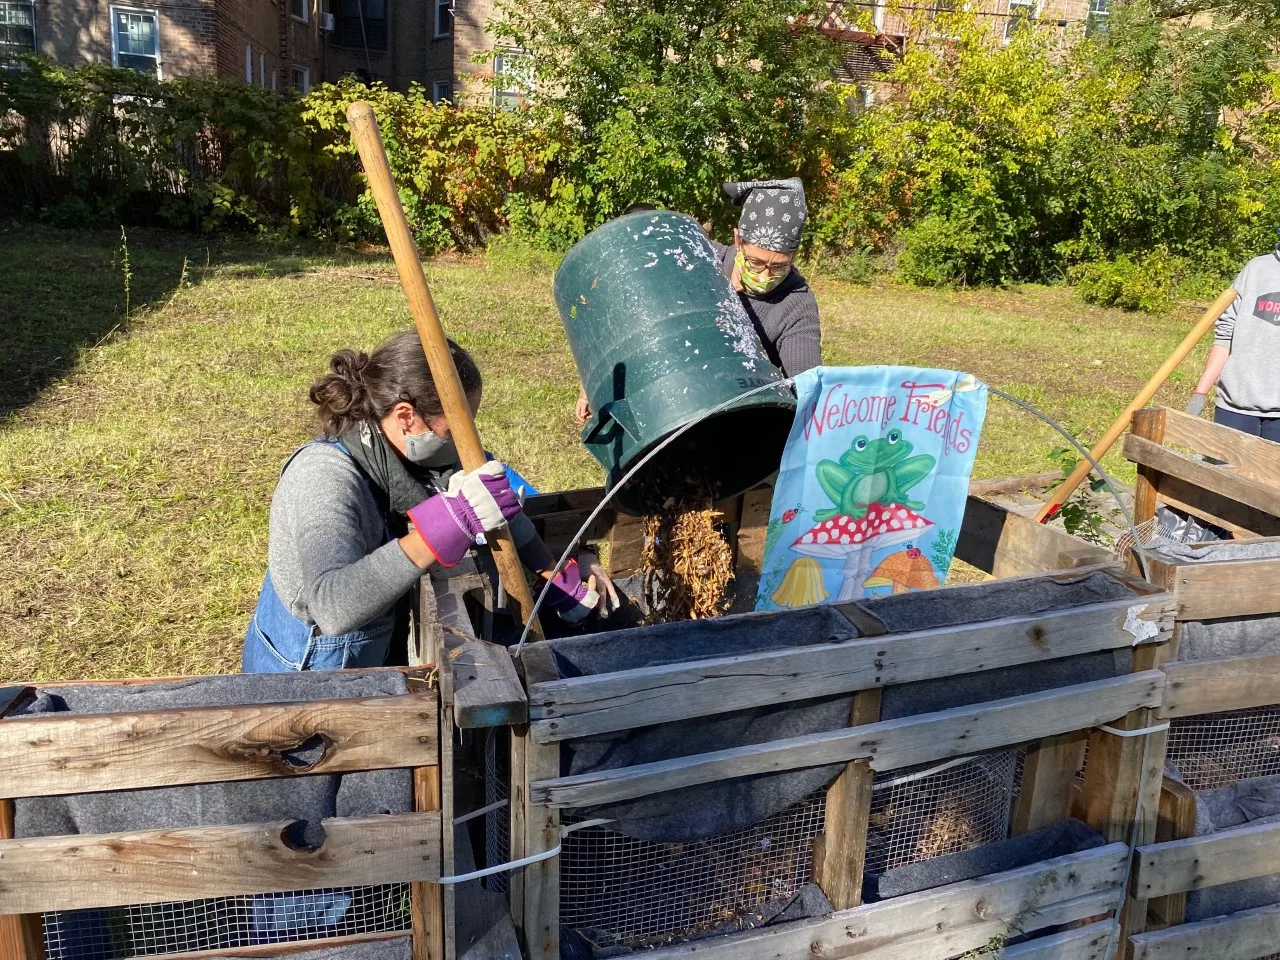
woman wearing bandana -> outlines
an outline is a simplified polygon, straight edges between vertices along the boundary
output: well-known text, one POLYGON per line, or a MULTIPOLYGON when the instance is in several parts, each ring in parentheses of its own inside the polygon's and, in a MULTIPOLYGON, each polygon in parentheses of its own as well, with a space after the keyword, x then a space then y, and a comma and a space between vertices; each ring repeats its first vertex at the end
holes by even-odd
MULTIPOLYGON (((327 374, 314 382, 309 393, 323 427, 323 437, 296 450, 282 470, 271 504, 267 574, 244 642, 244 672, 280 672, 380 666, 408 640, 408 592, 431 565, 455 566, 482 535, 508 524, 524 566, 539 574, 552 570, 555 560, 522 511, 501 464, 491 461, 473 472, 462 471, 417 333, 409 331, 392 337, 369 354, 345 349, 332 356, 327 374)), ((564 620, 574 624, 593 614, 607 615, 618 604, 616 591, 594 558, 583 555, 590 574, 585 581, 575 560, 553 579, 547 605, 564 620)), ((481 405, 482 375, 467 351, 451 343, 454 360, 473 411, 481 405)))
MULTIPOLYGON (((820 327, 817 301, 802 274, 793 266, 808 215, 802 181, 797 178, 722 184, 723 192, 742 209, 732 245, 715 244, 720 253, 723 268, 762 341, 772 363, 790 378, 820 364, 820 327)), ((575 411, 580 422, 585 422, 592 416, 585 390, 581 388, 575 411)), ((654 209, 646 204, 637 204, 633 209, 654 209)))
POLYGON ((732 246, 717 245, 721 251, 723 268, 759 333, 772 362, 790 378, 820 364, 820 328, 817 302, 803 275, 792 265, 802 238, 808 211, 802 182, 797 178, 790 179, 723 184, 725 195, 742 208, 732 246))

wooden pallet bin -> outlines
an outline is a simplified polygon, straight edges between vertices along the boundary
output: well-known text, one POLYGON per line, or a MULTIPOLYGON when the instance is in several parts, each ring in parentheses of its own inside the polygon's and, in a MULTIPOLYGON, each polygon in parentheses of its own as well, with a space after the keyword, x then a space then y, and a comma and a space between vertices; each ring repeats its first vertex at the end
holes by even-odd
MULTIPOLYGON (((1006 949, 1007 958, 1101 958, 1119 942, 1133 823, 1144 820, 1153 836, 1163 748, 1149 735, 1121 739, 1096 728, 1145 728, 1162 700, 1164 661, 1173 629, 1173 597, 1127 573, 1106 552, 971 496, 956 557, 997 577, 1068 580, 1097 572, 1122 581, 1137 597, 933 630, 891 633, 859 602, 837 605, 865 639, 562 679, 526 663, 529 723, 513 746, 512 857, 552 850, 560 843, 561 812, 752 774, 843 763, 846 769, 827 792, 826 828, 815 844, 815 879, 838 910, 828 917, 645 952, 660 960, 690 956, 739 960, 795 956, 945 960, 1011 935, 1066 924, 1076 929, 1006 949), (1020 745, 1029 747, 1012 825, 1016 834, 1065 820, 1074 809, 1109 842, 1107 847, 873 904, 860 904, 872 780, 875 774, 1020 745), (849 729, 579 776, 560 776, 560 744, 570 738, 669 722, 837 693, 855 695, 849 729), (1131 675, 892 721, 879 721, 879 696, 886 686, 1123 647, 1135 650, 1131 675), (1091 756, 1083 788, 1075 780, 1090 736, 1091 756)), ((559 864, 555 857, 512 874, 511 905, 528 960, 553 960, 559 956, 559 864)), ((527 509, 558 553, 598 500, 599 491, 533 497, 527 509)), ((736 536, 739 571, 759 572, 768 494, 755 491, 739 503, 736 536)), ((636 569, 641 541, 636 521, 604 512, 590 532, 612 544, 611 567, 622 576, 636 569)), ((964 601, 980 606, 984 584, 965 586, 964 601)))
MULTIPOLYGON (((1136 924, 1129 930, 1133 960, 1202 956, 1223 960, 1253 960, 1280 950, 1280 905, 1186 924, 1186 896, 1192 891, 1280 873, 1280 825, 1247 825, 1194 838, 1195 794, 1183 784, 1166 778, 1162 791, 1156 838, 1145 838, 1136 852, 1132 886, 1136 898, 1148 906, 1144 927, 1136 924)), ((1280 478, 1280 446, 1165 408, 1138 411, 1125 452, 1140 467, 1134 519, 1140 524, 1153 518, 1159 505, 1168 505, 1235 532, 1237 538, 1262 539, 1280 529, 1280 488, 1267 478, 1280 478), (1223 461, 1211 466, 1182 450, 1223 461)), ((1280 614, 1280 558, 1174 564, 1148 557, 1150 581, 1174 595, 1176 603, 1174 650, 1186 622, 1280 614)), ((1157 718, 1168 721, 1280 705, 1280 655, 1260 655, 1167 663, 1165 696, 1157 718)))
MULTIPOLYGON (((35 715, 0 719, 0 931, 0 955, 7 960, 44 960, 42 913, 350 886, 410 883, 413 960, 446 960, 446 932, 452 925, 438 880, 443 871, 442 764, 438 693, 425 682, 425 671, 409 671, 409 694, 358 699, 173 709, 89 715, 35 715), (13 840, 14 799, 402 768, 414 771, 415 813, 324 820, 325 841, 317 850, 298 843, 289 829, 294 821, 13 840), (303 769, 282 760, 283 752, 323 737, 323 757, 303 769)), ((168 955, 190 960, 202 957, 262 957, 406 936, 402 931, 168 955)), ((31 688, 5 688, 0 717, 31 696, 31 688)), ((103 685, 157 683, 161 680, 131 680, 103 685)))

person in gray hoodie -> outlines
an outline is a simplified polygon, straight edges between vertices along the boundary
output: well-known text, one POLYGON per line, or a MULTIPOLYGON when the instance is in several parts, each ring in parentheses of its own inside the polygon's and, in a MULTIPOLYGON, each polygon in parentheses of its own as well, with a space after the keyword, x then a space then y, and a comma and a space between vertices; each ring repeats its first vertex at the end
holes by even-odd
MULTIPOLYGON (((284 466, 271 503, 267 573, 245 639, 242 670, 254 673, 381 666, 407 638, 408 591, 431 565, 455 566, 483 535, 508 524, 523 564, 537 575, 548 576, 556 561, 521 510, 502 464, 491 461, 475 471, 463 472, 417 333, 411 330, 391 337, 370 354, 341 349, 330 358, 329 372, 314 382, 310 391, 324 434, 295 451, 284 466)), ((591 557, 586 580, 574 560, 552 579, 546 605, 569 624, 616 607, 617 595, 604 572, 591 557)), ((482 377, 469 353, 450 342, 453 359, 474 413, 481 401, 482 377)))
POLYGON ((1232 285, 1240 296, 1217 322, 1215 338, 1203 373, 1186 411, 1199 417, 1203 409, 1208 392, 1216 384, 1215 422, 1267 440, 1280 442, 1280 251, 1280 247, 1274 252, 1255 258, 1246 265, 1232 285))

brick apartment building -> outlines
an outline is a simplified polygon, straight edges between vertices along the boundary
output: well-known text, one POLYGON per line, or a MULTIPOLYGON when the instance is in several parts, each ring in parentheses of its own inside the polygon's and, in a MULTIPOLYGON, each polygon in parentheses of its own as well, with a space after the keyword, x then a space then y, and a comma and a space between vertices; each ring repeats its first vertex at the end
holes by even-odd
POLYGON ((38 0, 0 0, 0 57, 25 52, 40 53, 72 68, 94 62, 110 63, 167 78, 192 75, 218 75, 243 78, 245 82, 276 88, 292 86, 304 89, 325 73, 325 45, 315 0, 38 0))
POLYGON ((351 74, 404 91, 414 82, 424 85, 435 100, 455 100, 466 88, 475 96, 494 97, 486 85, 480 91, 472 80, 495 69, 500 75, 512 59, 499 53, 486 64, 472 63, 474 52, 493 48, 485 28, 494 0, 0 0, 0 61, 19 53, 39 53, 71 68, 99 61, 168 78, 192 75, 220 75, 271 88, 307 90, 311 84, 351 74))
MULTIPOLYGON (((900 53, 909 41, 912 27, 904 16, 891 12, 882 0, 836 4, 820 29, 842 46, 842 63, 837 72, 838 78, 847 83, 866 83, 887 70, 889 63, 881 52, 900 53), (863 15, 870 12, 873 28, 868 33, 863 15)), ((997 39, 1008 41, 1020 29, 1032 23, 1051 26, 1066 40, 1105 30, 1112 8, 1119 0, 979 0, 965 5, 983 20, 997 39)), ((926 21, 940 13, 956 9, 958 0, 906 0, 904 5, 926 21)))

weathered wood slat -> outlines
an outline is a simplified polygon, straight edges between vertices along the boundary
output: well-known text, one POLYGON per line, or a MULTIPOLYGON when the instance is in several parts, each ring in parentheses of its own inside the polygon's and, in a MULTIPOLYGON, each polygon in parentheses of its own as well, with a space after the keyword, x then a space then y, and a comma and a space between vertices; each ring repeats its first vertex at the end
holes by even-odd
POLYGON ((1170 450, 1151 440, 1130 434, 1125 441, 1124 451, 1127 459, 1139 465, 1149 467, 1165 475, 1174 477, 1200 488, 1254 508, 1274 517, 1280 516, 1280 486, 1262 482, 1219 469, 1170 450))
POLYGON ((439 759, 435 696, 407 695, 300 703, 171 709, 130 713, 20 717, 0 721, 0 797, 30 797, 393 768, 435 765, 439 759), (316 762, 292 752, 303 746, 321 753, 316 762))
POLYGON ((1280 477, 1280 445, 1170 408, 1165 408, 1165 429, 1164 442, 1182 445, 1197 453, 1225 461, 1245 475, 1264 482, 1273 482, 1280 477))
POLYGON ((447 657, 452 668, 454 721, 460 729, 467 729, 514 725, 528 722, 527 698, 510 653, 504 646, 473 639, 446 636, 447 657))
POLYGON ((530 787, 534 802, 557 807, 578 807, 618 801, 724 779, 867 759, 874 770, 885 771, 946 758, 968 755, 1110 722, 1133 710, 1158 705, 1164 680, 1162 671, 1151 671, 912 717, 613 770, 536 781, 530 787))
POLYGON ((1165 668, 1167 679, 1165 698, 1159 713, 1163 718, 1175 718, 1243 709, 1280 703, 1280 656, 1272 655, 1170 663, 1165 668))
POLYGON ((535 741, 547 742, 801 699, 849 692, 1167 640, 1172 628, 1172 597, 1161 595, 1096 604, 1034 616, 1011 618, 841 643, 817 645, 531 684, 529 698, 535 741))
POLYGON ((1148 898, 1197 890, 1222 884, 1280 873, 1280 823, 1242 826, 1211 835, 1138 847, 1134 882, 1136 891, 1148 898))
POLYGON ((1268 559, 1206 562, 1176 566, 1172 574, 1172 586, 1177 600, 1178 620, 1201 620, 1277 613, 1280 609, 1280 557, 1268 559))
POLYGON ((1250 960, 1275 952, 1280 942, 1280 905, 1273 905, 1154 932, 1137 935, 1131 938, 1131 960, 1250 960))
POLYGON ((1002 960, 1109 960, 1111 945, 1119 943, 1119 924, 1114 920, 1106 920, 1073 930, 1047 936, 1006 948, 1000 956, 1002 960))
POLYGON ((971 495, 968 499, 955 554, 958 559, 1000 578, 1030 573, 1056 570, 1109 560, 1111 555, 1099 548, 1092 548, 1062 531, 1010 512, 980 497, 971 495))
MULTIPOLYGON (((823 832, 815 839, 813 878, 836 910, 857 907, 861 902, 874 774, 865 762, 849 763, 827 790, 823 832)), ((850 727, 878 722, 881 714, 882 690, 861 691, 854 696, 850 714, 850 727)))
POLYGON ((325 840, 317 850, 307 850, 297 835, 297 822, 52 837, 0 841, 0 914, 67 910, 295 890, 439 879, 440 815, 420 813, 323 820, 325 840))
POLYGON ((277 958, 302 953, 334 949, 361 944, 401 939, 409 935, 409 931, 389 931, 323 939, 214 949, 161 955, 162 960, 227 960, 243 958, 277 958))
POLYGON ((831 960, 856 957, 860 960, 943 960, 986 945, 991 938, 1009 936, 1013 919, 1027 932, 1105 914, 1116 906, 1128 860, 1126 846, 1115 844, 1012 871, 839 912, 830 916, 738 936, 671 947, 646 953, 647 960, 790 960, 801 957, 831 960))
POLYGON ((1070 816, 1071 789, 1083 764, 1088 733, 1079 730, 1063 735, 1046 738, 1028 749, 1024 762, 1021 786, 1014 810, 1012 829, 1014 835, 1026 834, 1043 827, 1062 822, 1070 816))
POLYGON ((1280 520, 1264 511, 1239 502, 1219 493, 1203 489, 1183 479, 1154 472, 1159 484, 1158 499, 1164 504, 1237 534, 1246 539, 1280 535, 1280 520))
MULTIPOLYGON (((1155 840, 1160 843, 1194 837, 1197 802, 1195 792, 1185 784, 1166 776, 1163 780, 1159 803, 1159 814, 1155 840)), ((1163 926, 1177 925, 1185 922, 1186 893, 1176 893, 1161 897, 1152 898, 1148 903, 1147 916, 1163 926)))

